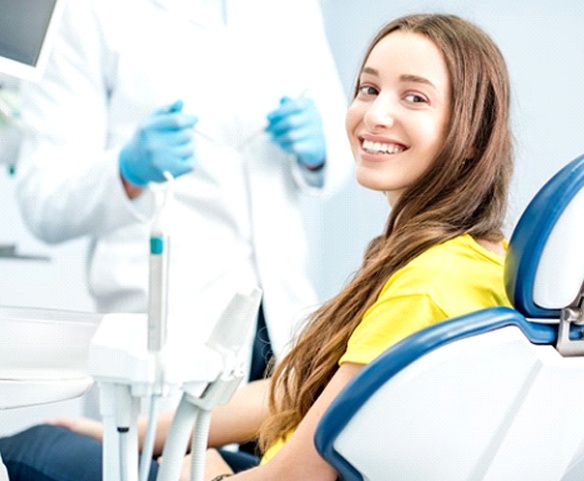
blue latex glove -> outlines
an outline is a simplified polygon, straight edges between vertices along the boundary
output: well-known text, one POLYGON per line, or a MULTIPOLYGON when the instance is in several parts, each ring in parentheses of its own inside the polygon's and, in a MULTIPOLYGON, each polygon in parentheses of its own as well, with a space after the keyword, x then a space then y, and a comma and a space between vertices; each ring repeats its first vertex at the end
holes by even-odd
POLYGON ((182 113, 183 102, 179 100, 171 105, 163 107, 147 118, 139 125, 132 139, 122 149, 119 156, 119 165, 121 174, 124 179, 135 186, 142 187, 151 182, 161 182, 165 180, 162 172, 167 171, 175 177, 182 175, 191 171, 195 166, 194 143, 193 139, 194 127, 198 120, 196 116, 182 113))
POLYGON ((271 135, 271 140, 277 144, 285 151, 296 155, 299 162, 309 168, 314 169, 323 165, 325 161, 326 147, 321 117, 313 100, 305 97, 301 97, 294 99, 283 97, 278 108, 267 115, 268 125, 266 131, 271 135))

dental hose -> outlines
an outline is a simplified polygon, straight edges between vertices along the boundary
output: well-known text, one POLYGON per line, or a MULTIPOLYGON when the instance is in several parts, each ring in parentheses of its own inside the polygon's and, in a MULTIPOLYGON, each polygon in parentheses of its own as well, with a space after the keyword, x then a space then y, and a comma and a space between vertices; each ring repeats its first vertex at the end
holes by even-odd
POLYGON ((195 429, 193 431, 191 446, 191 477, 190 481, 204 481, 206 454, 211 417, 211 411, 205 410, 199 410, 198 416, 197 416, 195 429))
POLYGON ((186 394, 184 394, 176 410, 164 447, 162 461, 158 473, 157 481, 175 481, 179 479, 182 468, 183 460, 194 425, 198 422, 199 409, 186 399, 186 394))
POLYGON ((153 457, 157 426, 157 418, 159 407, 160 396, 156 395, 152 395, 150 398, 150 403, 148 420, 143 445, 140 456, 139 475, 139 481, 148 481, 151 464, 153 457))

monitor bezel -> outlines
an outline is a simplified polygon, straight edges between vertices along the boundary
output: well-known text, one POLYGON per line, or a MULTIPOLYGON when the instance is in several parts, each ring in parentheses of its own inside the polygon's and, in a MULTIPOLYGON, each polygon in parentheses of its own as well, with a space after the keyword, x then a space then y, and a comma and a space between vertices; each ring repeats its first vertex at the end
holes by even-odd
POLYGON ((38 59, 35 65, 32 65, 5 57, 0 54, 0 73, 8 75, 22 80, 33 81, 38 81, 42 77, 49 57, 63 12, 66 0, 53 0, 55 1, 52 13, 48 22, 46 30, 39 52, 38 59))

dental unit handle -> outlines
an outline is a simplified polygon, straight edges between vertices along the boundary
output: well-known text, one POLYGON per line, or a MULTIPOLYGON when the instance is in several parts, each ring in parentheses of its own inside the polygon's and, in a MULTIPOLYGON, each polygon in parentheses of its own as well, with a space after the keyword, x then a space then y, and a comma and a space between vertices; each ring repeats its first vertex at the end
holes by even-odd
POLYGON ((163 172, 167 182, 165 196, 163 202, 152 225, 150 241, 149 303, 148 312, 148 351, 152 353, 159 353, 165 347, 167 336, 168 285, 168 270, 170 239, 167 230, 168 209, 174 192, 174 178, 167 172, 163 172))

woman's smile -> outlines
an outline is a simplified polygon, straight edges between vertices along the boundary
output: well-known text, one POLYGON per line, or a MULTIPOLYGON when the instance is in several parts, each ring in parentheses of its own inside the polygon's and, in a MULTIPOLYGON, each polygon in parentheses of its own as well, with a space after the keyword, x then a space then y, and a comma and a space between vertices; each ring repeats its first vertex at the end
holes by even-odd
POLYGON ((406 189, 413 185, 427 172, 443 145, 450 116, 450 79, 443 55, 433 42, 420 34, 397 31, 388 35, 376 44, 366 61, 360 76, 356 95, 347 113, 346 126, 356 163, 356 178, 361 185, 371 189, 385 192, 392 206, 406 189))
POLYGON ((391 155, 403 152, 408 148, 403 145, 392 142, 386 141, 375 141, 363 139, 361 144, 363 151, 369 154, 378 154, 391 155))

